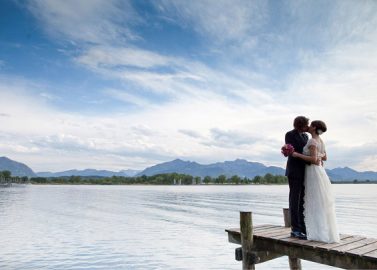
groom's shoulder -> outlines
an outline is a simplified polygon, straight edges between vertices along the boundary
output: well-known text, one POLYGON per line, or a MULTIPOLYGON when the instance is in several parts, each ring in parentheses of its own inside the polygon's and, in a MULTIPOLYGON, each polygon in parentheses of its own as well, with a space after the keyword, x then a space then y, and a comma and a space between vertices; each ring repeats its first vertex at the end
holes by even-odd
POLYGON ((297 131, 295 129, 288 131, 286 134, 286 136, 295 135, 293 134, 297 131))

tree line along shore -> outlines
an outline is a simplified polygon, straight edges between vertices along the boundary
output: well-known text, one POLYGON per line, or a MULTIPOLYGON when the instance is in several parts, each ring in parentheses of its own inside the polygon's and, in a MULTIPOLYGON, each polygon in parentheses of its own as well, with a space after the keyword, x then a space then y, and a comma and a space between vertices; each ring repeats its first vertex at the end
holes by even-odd
MULTIPOLYGON (((237 185, 260 184, 287 184, 288 180, 286 176, 278 175, 273 175, 268 173, 263 176, 256 176, 252 178, 240 177, 236 175, 229 177, 222 175, 215 177, 208 176, 202 177, 176 173, 157 174, 152 176, 145 176, 147 175, 129 177, 123 176, 102 177, 98 176, 77 176, 45 177, 33 177, 29 178, 25 176, 24 177, 12 176, 10 171, 0 171, 0 182, 6 182, 8 181, 16 183, 46 184, 67 185, 150 185, 237 185)), ((377 183, 374 181, 363 181, 354 179, 353 181, 337 181, 332 183, 355 183, 377 183)))
POLYGON ((256 176, 252 179, 245 177, 240 177, 236 175, 229 177, 222 175, 215 177, 208 176, 202 177, 176 173, 157 174, 152 176, 146 176, 146 175, 130 177, 120 176, 105 177, 93 176, 77 176, 45 177, 33 177, 29 178, 25 177, 13 177, 10 171, 0 171, 0 178, 4 181, 7 179, 16 180, 16 182, 36 184, 71 184, 104 185, 130 185, 134 184, 169 185, 184 185, 217 184, 236 184, 234 185, 243 184, 287 184, 288 182, 287 177, 279 175, 273 175, 269 173, 263 176, 256 176))
POLYGON ((159 174, 151 176, 142 175, 142 176, 131 177, 117 176, 107 177, 75 176, 53 177, 50 178, 46 177, 36 177, 30 178, 30 183, 35 184, 73 184, 116 185, 130 185, 134 184, 151 185, 195 185, 224 184, 231 184, 235 185, 244 184, 288 184, 286 176, 278 176, 270 174, 266 174, 265 176, 256 176, 252 179, 245 177, 240 177, 236 175, 229 177, 222 175, 215 177, 205 176, 207 177, 201 177, 175 173, 167 173, 165 174, 159 174))

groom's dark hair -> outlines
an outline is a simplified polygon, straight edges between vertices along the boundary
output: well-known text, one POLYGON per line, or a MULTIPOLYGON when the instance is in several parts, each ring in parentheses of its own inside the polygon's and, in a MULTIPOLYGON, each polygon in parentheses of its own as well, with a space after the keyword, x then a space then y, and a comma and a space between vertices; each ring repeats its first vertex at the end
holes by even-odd
POLYGON ((297 116, 294 120, 294 121, 293 125, 295 129, 300 130, 301 130, 305 127, 307 127, 309 123, 309 119, 303 116, 297 116))

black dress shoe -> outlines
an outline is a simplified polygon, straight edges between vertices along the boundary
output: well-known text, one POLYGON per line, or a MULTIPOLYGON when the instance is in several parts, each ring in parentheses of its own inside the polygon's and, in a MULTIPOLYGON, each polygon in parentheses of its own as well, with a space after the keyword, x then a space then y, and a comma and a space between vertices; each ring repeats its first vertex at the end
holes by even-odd
POLYGON ((304 233, 296 231, 292 231, 291 233, 291 237, 293 237, 304 240, 307 240, 307 237, 304 233))

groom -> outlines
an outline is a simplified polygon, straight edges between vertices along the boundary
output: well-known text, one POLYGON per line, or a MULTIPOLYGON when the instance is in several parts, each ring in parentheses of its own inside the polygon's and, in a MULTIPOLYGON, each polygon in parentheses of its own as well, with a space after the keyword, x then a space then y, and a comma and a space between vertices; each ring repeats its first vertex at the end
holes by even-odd
MULTIPOLYGON (((291 221, 291 237, 295 237, 301 239, 306 239, 306 227, 304 221, 304 214, 303 216, 304 208, 303 206, 304 202, 304 195, 305 189, 304 185, 305 169, 305 162, 301 159, 289 156, 287 161, 286 172, 286 176, 288 177, 289 187, 289 205, 291 221)), ((301 153, 303 152, 303 148, 306 144, 308 140, 308 136, 304 133, 308 130, 309 119, 303 116, 299 116, 294 119, 294 129, 286 133, 285 138, 285 143, 293 146, 296 152, 301 153)))

